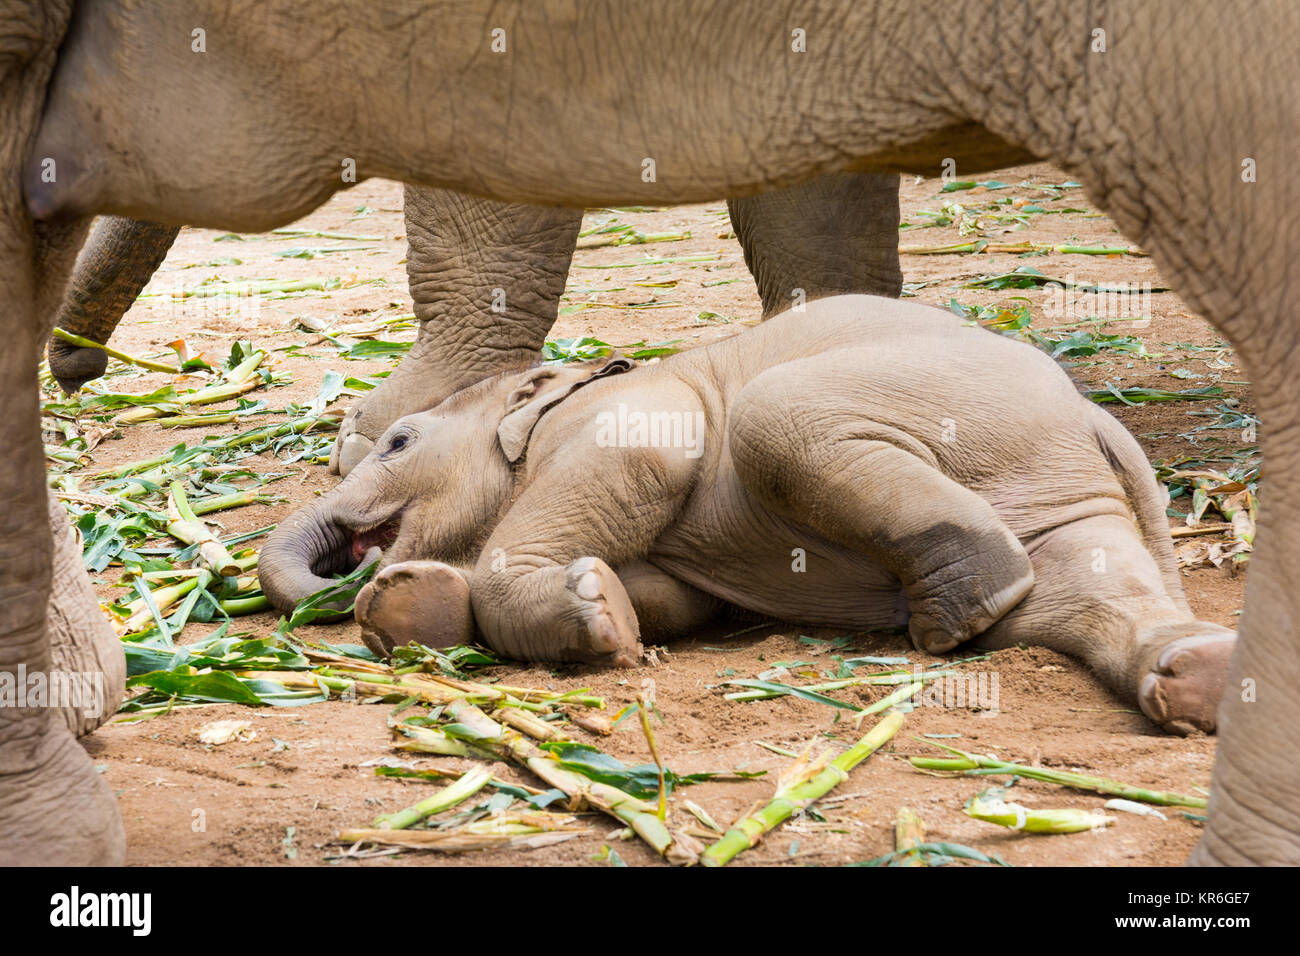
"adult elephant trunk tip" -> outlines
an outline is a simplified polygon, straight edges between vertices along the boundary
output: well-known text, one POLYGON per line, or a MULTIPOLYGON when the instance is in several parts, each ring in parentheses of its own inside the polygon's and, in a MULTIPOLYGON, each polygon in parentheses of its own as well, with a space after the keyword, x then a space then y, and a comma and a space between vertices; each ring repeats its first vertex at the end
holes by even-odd
MULTIPOLYGON (((334 580, 324 576, 348 569, 349 541, 346 531, 331 520, 322 502, 295 513, 272 533, 259 558, 259 578, 262 589, 271 604, 287 615, 305 598, 334 584, 334 580)), ((345 601, 335 609, 341 611, 347 606, 345 601)), ((377 556, 367 554, 367 562, 377 556)))
POLYGON ((77 346, 60 339, 52 339, 48 347, 48 358, 51 372, 64 393, 69 396, 73 395, 86 383, 102 376, 106 370, 108 355, 102 350, 77 346))

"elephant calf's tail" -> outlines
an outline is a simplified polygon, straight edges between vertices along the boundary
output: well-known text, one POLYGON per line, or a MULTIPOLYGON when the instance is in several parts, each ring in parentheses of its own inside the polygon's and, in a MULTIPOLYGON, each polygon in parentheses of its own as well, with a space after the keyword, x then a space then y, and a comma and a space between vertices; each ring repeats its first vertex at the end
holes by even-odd
POLYGON ((1151 465, 1139 444, 1121 423, 1101 407, 1089 403, 1092 409, 1094 435, 1099 449, 1112 468, 1133 510, 1146 547, 1156 561, 1169 596, 1181 606, 1187 606, 1169 531, 1166 509, 1169 495, 1156 479, 1151 465))

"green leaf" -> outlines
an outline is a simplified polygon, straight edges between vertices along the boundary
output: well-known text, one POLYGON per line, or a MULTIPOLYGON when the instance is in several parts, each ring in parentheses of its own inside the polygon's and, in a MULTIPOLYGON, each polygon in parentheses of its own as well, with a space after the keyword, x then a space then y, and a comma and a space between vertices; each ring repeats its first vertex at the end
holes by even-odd
POLYGON ((365 567, 359 567, 340 578, 333 584, 305 598, 297 604, 288 619, 281 618, 275 633, 282 635, 289 634, 297 627, 327 618, 333 619, 351 613, 356 596, 374 574, 379 562, 373 562, 365 567), (340 607, 326 607, 330 604, 338 604, 340 607), (341 606, 345 600, 347 606, 341 606))
MULTIPOLYGON (((540 748, 551 753, 562 767, 640 798, 652 797, 658 793, 658 768, 653 764, 643 764, 631 767, 590 745, 562 741, 540 743, 540 748)), ((706 772, 682 775, 665 767, 665 788, 670 795, 675 787, 701 783, 723 776, 738 776, 746 779, 762 776, 766 772, 706 772)))
POLYGON ((781 683, 749 679, 725 681, 727 686, 737 686, 749 689, 760 690, 782 695, 794 696, 807 700, 857 712, 863 708, 857 706, 820 693, 810 691, 791 685, 781 683))

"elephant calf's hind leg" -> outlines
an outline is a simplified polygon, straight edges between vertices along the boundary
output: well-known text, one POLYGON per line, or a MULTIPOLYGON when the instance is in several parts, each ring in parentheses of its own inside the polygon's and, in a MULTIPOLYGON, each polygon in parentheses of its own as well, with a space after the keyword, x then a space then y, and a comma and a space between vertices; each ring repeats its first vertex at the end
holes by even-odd
POLYGON ((1035 576, 1024 548, 988 502, 943 474, 912 438, 862 418, 846 418, 837 408, 868 407, 868 400, 853 402, 855 376, 826 375, 825 361, 818 359, 784 365, 761 374, 742 390, 731 411, 730 442, 736 470, 750 493, 778 513, 838 543, 867 554, 899 578, 909 603, 909 635, 917 648, 939 654, 986 630, 1016 605, 1032 587, 1035 576), (808 395, 809 381, 830 398, 823 402, 808 395))
POLYGON ((1026 600, 979 639, 979 645, 996 648, 1024 643, 1044 646, 1082 659, 1092 671, 1127 701, 1136 700, 1144 713, 1168 733, 1213 732, 1235 638, 1233 630, 1196 619, 1166 593, 1157 564, 1142 543, 1131 520, 1116 514, 1079 520, 1054 530, 1027 544, 1038 582, 1026 600))

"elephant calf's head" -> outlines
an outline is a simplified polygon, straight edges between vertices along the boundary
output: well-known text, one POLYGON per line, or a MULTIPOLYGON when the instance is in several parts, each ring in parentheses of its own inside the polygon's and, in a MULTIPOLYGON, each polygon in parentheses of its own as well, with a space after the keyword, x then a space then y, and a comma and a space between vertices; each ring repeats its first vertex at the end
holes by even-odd
POLYGON ((433 559, 453 564, 472 563, 509 500, 515 487, 516 471, 539 419, 575 390, 596 378, 631 368, 627 359, 616 358, 607 362, 568 367, 546 366, 503 373, 459 391, 432 410, 404 417, 393 423, 334 491, 281 524, 263 549, 258 566, 263 590, 274 605, 286 612, 304 598, 332 584, 328 575, 349 571, 364 562, 380 561, 385 565, 412 560, 433 559))

